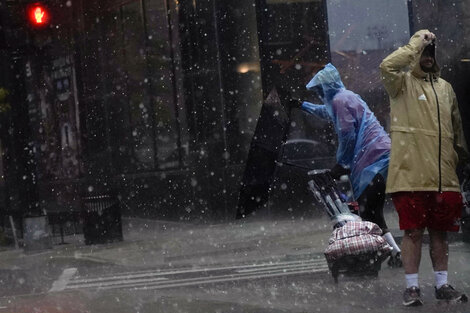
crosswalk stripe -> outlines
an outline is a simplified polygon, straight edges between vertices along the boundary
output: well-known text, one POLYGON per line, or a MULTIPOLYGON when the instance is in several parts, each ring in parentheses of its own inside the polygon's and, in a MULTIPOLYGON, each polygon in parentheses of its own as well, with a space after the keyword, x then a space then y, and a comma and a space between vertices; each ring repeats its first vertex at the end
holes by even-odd
POLYGON ((123 280, 137 278, 151 277, 164 276, 163 273, 153 272, 154 273, 151 272, 144 274, 136 274, 134 275, 130 273, 128 273, 125 275, 117 275, 104 277, 88 278, 79 279, 75 279, 70 283, 86 283, 99 282, 103 282, 115 280, 119 280, 119 279, 123 280))
POLYGON ((96 287, 101 290, 105 290, 121 288, 125 288, 144 289, 148 287, 153 288, 158 285, 171 287, 174 286, 179 286, 180 284, 187 285, 188 283, 193 284, 205 283, 222 281, 239 280, 241 278, 248 279, 252 279, 275 276, 284 276, 302 273, 324 272, 328 270, 326 265, 313 267, 311 266, 307 266, 292 268, 281 268, 273 270, 264 270, 263 272, 233 273, 215 276, 199 277, 169 280, 170 279, 158 280, 143 279, 135 282, 130 281, 119 281, 112 283, 100 284, 99 282, 91 286, 91 284, 71 284, 65 289, 79 289, 92 287, 96 287))
POLYGON ((52 286, 50 290, 48 291, 52 292, 55 292, 64 290, 70 280, 75 274, 77 272, 77 268, 65 268, 59 278, 55 281, 54 281, 52 286))
MULTIPOLYGON (((141 277, 145 277, 147 275, 158 276, 162 276, 180 274, 193 273, 214 271, 225 270, 242 269, 247 268, 253 268, 269 266, 284 265, 304 263, 311 263, 326 264, 325 260, 318 258, 319 259, 301 260, 293 261, 273 262, 269 262, 257 264, 251 264, 231 266, 222 267, 200 268, 194 268, 179 270, 170 270, 166 271, 154 270, 139 271, 131 272, 123 272, 118 275, 114 274, 110 275, 103 275, 98 279, 112 279, 129 276, 142 275, 141 277)), ((76 282, 83 282, 88 281, 93 278, 83 277, 78 276, 73 280, 76 282)))
POLYGON ((313 269, 325 267, 328 265, 324 264, 326 265, 314 266, 316 267, 308 266, 302 266, 282 267, 274 267, 259 269, 239 270, 235 272, 240 273, 258 273, 269 272, 279 270, 287 271, 288 270, 295 270, 303 268, 311 268, 313 269))
POLYGON ((274 277, 322 272, 328 271, 328 267, 325 259, 319 258, 314 259, 290 261, 268 262, 257 264, 249 264, 230 266, 223 266, 208 268, 190 268, 178 270, 174 270, 160 271, 161 270, 128 272, 97 277, 76 277, 72 279, 69 277, 65 283, 61 283, 60 290, 69 289, 76 289, 95 288, 99 290, 105 290, 123 288, 131 288, 137 290, 167 288, 221 282, 274 277), (182 274, 191 274, 193 277, 183 278, 177 278, 182 274), (194 277, 195 273, 201 276, 194 277), (223 272, 217 274, 216 271, 223 272))
POLYGON ((170 282, 167 284, 163 284, 152 286, 148 286, 133 288, 133 290, 149 290, 169 288, 182 287, 205 284, 225 282, 245 280, 254 279, 268 278, 284 276, 304 274, 310 274, 318 272, 323 272, 327 269, 320 269, 318 270, 309 270, 295 271, 284 273, 276 273, 260 275, 252 275, 232 277, 227 277, 217 278, 209 280, 199 281, 188 281, 173 283, 175 282, 170 282))
MULTIPOLYGON (((287 266, 273 266, 260 268, 250 269, 245 269, 237 270, 236 272, 240 273, 257 272, 273 270, 278 269, 287 269, 303 267, 310 266, 312 265, 302 263, 302 264, 287 266)), ((316 266, 322 266, 325 264, 319 264, 316 266)))
POLYGON ((82 283, 76 284, 72 282, 65 288, 68 289, 74 289, 73 287, 77 286, 79 288, 92 288, 94 287, 101 288, 109 286, 118 285, 130 284, 147 283, 152 283, 158 281, 163 281, 168 280, 167 278, 163 277, 158 277, 160 278, 140 279, 119 280, 117 281, 106 281, 91 283, 82 283))

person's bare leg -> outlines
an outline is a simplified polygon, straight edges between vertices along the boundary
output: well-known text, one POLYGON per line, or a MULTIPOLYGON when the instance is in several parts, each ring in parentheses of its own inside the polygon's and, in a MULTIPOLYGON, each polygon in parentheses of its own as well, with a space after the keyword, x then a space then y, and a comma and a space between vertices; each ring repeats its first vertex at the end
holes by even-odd
POLYGON ((416 229, 412 230, 405 230, 405 231, 401 246, 401 250, 403 266, 406 274, 413 274, 418 273, 421 257, 422 241, 424 229, 416 229))
POLYGON ((404 236, 402 241, 401 250, 403 266, 405 270, 406 289, 403 295, 403 304, 406 306, 415 306, 424 305, 420 295, 418 274, 421 257, 422 241, 424 229, 414 229, 412 230, 405 230, 404 236))
POLYGON ((439 231, 428 229, 430 238, 430 250, 429 250, 432 263, 434 271, 447 271, 448 267, 448 249, 447 232, 439 231))
POLYGON ((438 300, 454 301, 461 302, 467 302, 468 300, 467 296, 463 293, 455 289, 447 283, 448 255, 448 248, 447 233, 441 231, 429 230, 430 238, 430 255, 435 273, 436 285, 436 289, 435 293, 438 300))

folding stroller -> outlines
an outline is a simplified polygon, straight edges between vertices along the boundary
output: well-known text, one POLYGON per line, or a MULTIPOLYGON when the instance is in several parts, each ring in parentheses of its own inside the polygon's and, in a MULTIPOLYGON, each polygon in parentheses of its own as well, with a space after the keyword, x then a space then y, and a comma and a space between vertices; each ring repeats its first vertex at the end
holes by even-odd
POLYGON ((322 204, 325 210, 332 222, 334 230, 329 240, 329 244, 325 252, 325 256, 330 270, 335 282, 338 282, 339 273, 377 276, 381 267, 381 263, 391 254, 392 248, 382 237, 382 231, 378 225, 370 222, 362 221, 359 215, 352 213, 350 208, 341 194, 335 181, 331 176, 329 170, 313 170, 308 173, 312 179, 309 182, 309 188, 318 202, 322 204))

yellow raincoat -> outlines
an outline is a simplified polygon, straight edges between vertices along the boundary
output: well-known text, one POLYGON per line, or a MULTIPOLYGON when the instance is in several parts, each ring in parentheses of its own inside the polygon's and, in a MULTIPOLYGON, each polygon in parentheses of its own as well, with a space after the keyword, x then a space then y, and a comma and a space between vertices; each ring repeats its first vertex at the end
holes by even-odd
POLYGON ((461 119, 455 94, 451 85, 446 81, 439 77, 439 66, 435 63, 431 73, 426 73, 420 68, 419 61, 423 50, 420 35, 428 30, 421 30, 412 36, 408 44, 400 48, 385 58, 380 66, 383 83, 390 97, 391 115, 391 157, 388 170, 387 189, 388 193, 404 191, 460 191, 459 183, 456 170, 459 159, 467 158, 468 153, 463 133, 461 119))

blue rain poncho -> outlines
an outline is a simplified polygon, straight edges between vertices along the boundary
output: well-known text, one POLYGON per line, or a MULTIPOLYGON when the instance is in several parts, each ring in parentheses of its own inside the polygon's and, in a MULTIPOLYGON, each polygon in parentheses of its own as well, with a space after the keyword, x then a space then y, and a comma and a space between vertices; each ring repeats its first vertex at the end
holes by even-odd
POLYGON ((338 146, 336 156, 337 163, 351 170, 350 178, 355 199, 358 199, 364 190, 373 179, 375 175, 379 173, 386 179, 390 155, 391 140, 367 105, 360 96, 346 89, 342 82, 338 70, 331 64, 327 64, 324 69, 318 72, 306 86, 308 90, 316 91, 320 96, 324 104, 320 105, 307 102, 302 102, 302 109, 320 118, 331 121, 338 136, 338 146))

